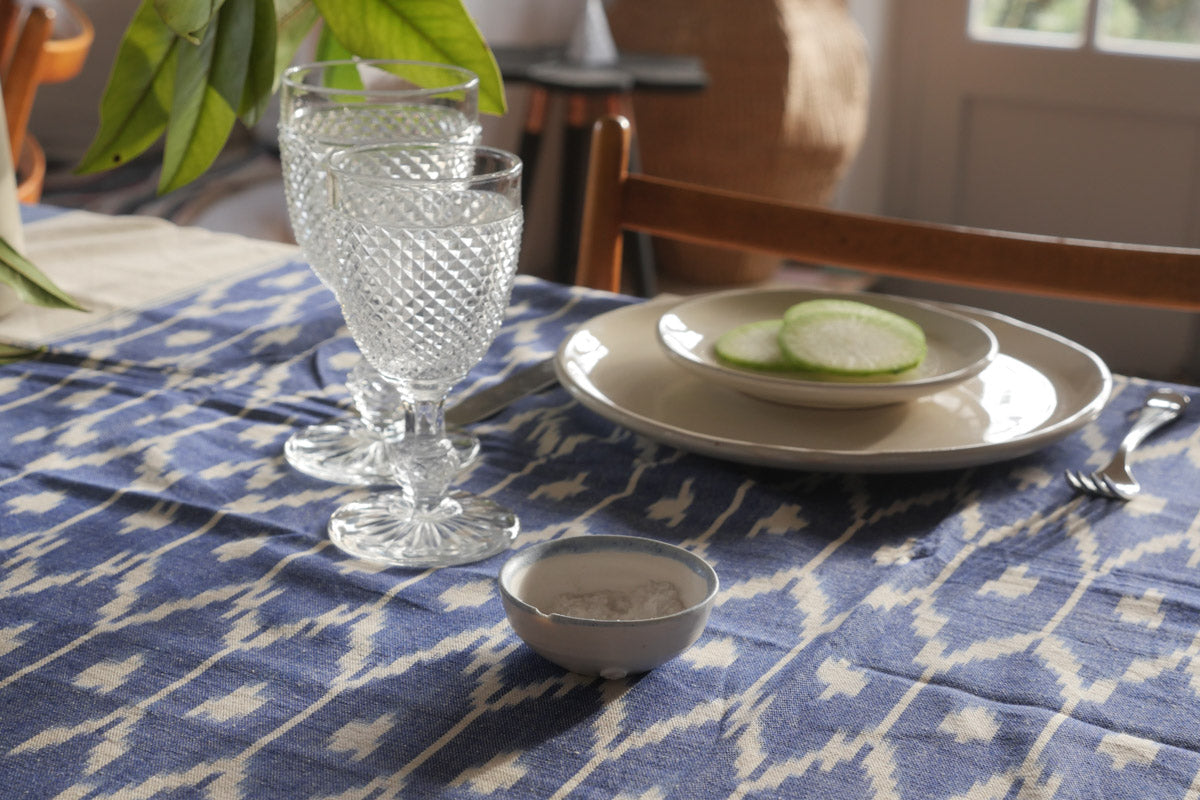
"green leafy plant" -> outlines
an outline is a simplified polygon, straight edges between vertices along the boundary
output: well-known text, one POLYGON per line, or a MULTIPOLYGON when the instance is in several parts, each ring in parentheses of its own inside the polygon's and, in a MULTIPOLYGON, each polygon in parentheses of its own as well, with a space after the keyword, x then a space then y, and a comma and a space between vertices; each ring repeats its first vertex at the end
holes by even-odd
MULTIPOLYGON (((505 108, 503 85, 494 57, 461 0, 142 0, 119 46, 101 102, 99 128, 76 170, 86 175, 126 164, 163 139, 159 193, 180 189, 206 172, 223 148, 238 121, 251 126, 259 120, 302 41, 320 24, 317 57, 401 58, 455 64, 471 70, 480 77, 480 111, 501 114, 505 108)), ((72 308, 80 307, 0 238, 0 281, 13 287, 25 302, 72 308)))
POLYGON ((101 105, 100 128, 77 170, 85 174, 116 167, 139 155, 165 135, 159 192, 180 188, 205 172, 220 152, 239 117, 248 126, 258 121, 299 44, 319 22, 323 22, 318 48, 319 57, 403 58, 458 64, 480 75, 480 106, 486 112, 503 113, 505 96, 493 56, 460 0, 143 0, 120 46, 101 105))
POLYGON ((4 238, 0 236, 0 281, 10 286, 24 302, 42 306, 85 310, 80 305, 59 288, 38 268, 9 244, 4 238))

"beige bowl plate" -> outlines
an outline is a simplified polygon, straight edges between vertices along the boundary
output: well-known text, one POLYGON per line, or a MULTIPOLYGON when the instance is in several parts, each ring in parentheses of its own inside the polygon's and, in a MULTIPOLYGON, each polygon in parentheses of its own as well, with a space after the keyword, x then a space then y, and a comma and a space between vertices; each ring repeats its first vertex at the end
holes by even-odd
POLYGON ((693 452, 734 461, 785 468, 851 472, 904 472, 958 468, 1005 460, 1035 451, 1076 431, 1097 416, 1111 393, 1112 376, 1104 362, 1088 349, 1048 331, 999 314, 960 306, 947 309, 984 323, 997 337, 1001 352, 979 375, 910 402, 858 409, 815 408, 767 402, 714 383, 676 365, 654 341, 655 328, 670 302, 654 301, 609 311, 581 324, 560 346, 555 364, 561 382, 580 403, 601 416, 655 440, 693 452))
POLYGON ((873 294, 838 294, 786 288, 734 290, 702 295, 681 302, 660 317, 656 331, 668 358, 701 378, 760 399, 792 405, 833 408, 862 408, 908 401, 940 391, 975 376, 990 364, 998 352, 997 339, 984 323, 934 305, 892 296, 873 294), (925 332, 928 352, 920 366, 895 375, 852 378, 766 372, 730 365, 717 358, 714 347, 718 337, 744 323, 781 317, 790 305, 822 297, 857 300, 901 315, 919 324, 925 332))

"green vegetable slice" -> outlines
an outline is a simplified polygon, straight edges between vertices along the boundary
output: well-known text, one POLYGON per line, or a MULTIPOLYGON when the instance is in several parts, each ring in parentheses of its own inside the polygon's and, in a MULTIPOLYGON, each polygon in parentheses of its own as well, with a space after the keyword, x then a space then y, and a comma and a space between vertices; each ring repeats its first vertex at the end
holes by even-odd
POLYGON ((790 371, 795 369, 794 365, 786 359, 780 347, 779 336, 784 321, 777 319, 770 319, 744 324, 725 333, 715 343, 715 352, 719 359, 733 365, 771 371, 790 371))
POLYGON ((863 376, 900 373, 919 365, 925 357, 927 349, 924 333, 920 326, 905 317, 865 303, 835 299, 822 299, 800 303, 786 310, 779 334, 779 345, 784 359, 796 369, 836 375, 863 376))

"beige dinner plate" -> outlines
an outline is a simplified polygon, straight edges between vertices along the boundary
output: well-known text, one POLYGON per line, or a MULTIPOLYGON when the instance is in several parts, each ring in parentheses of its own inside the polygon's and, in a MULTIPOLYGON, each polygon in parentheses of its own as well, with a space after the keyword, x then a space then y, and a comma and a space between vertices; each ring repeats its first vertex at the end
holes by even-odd
POLYGON ((659 301, 623 307, 586 321, 561 344, 555 360, 560 381, 581 404, 604 417, 648 437, 693 452, 738 462, 787 468, 853 472, 905 472, 958 468, 1010 459, 1033 452, 1069 434, 1095 418, 1111 394, 1112 378, 1108 368, 1096 354, 1058 335, 999 314, 955 305, 935 304, 986 324, 998 341, 999 353, 981 373, 945 390, 907 402, 870 408, 832 409, 789 406, 758 399, 704 379, 672 362, 656 340, 656 325, 669 305, 659 301))
POLYGON ((983 323, 936 305, 883 294, 834 293, 792 288, 756 288, 713 292, 682 301, 660 316, 656 334, 670 359, 705 380, 716 382, 757 398, 792 405, 833 408, 870 407, 911 400, 941 391, 980 373, 995 357, 999 348, 995 337, 983 323), (866 303, 906 317, 920 326, 926 336, 927 352, 920 365, 898 374, 866 377, 826 377, 755 370, 723 363, 715 354, 715 343, 722 335, 736 327, 761 320, 781 318, 788 308, 800 302, 825 298, 848 299, 866 303))

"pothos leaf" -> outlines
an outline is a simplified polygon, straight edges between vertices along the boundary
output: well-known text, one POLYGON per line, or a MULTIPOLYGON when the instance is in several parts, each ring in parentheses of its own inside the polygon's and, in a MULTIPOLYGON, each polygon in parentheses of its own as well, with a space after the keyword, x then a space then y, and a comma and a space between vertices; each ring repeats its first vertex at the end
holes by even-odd
POLYGON ((102 98, 99 130, 75 171, 84 175, 116 167, 143 153, 170 127, 168 148, 160 190, 181 186, 206 170, 226 142, 233 123, 221 102, 250 125, 259 118, 302 40, 322 15, 340 48, 363 58, 401 58, 459 64, 480 76, 480 109, 488 113, 503 113, 505 104, 502 81, 495 60, 460 0, 142 0, 123 38, 102 98), (223 21, 229 6, 236 6, 237 27, 223 21), (176 82, 177 67, 183 53, 185 76, 176 82), (212 50, 202 49, 213 28, 212 50))
POLYGON ((45 351, 46 347, 38 347, 32 348, 21 346, 0 343, 0 365, 15 363, 35 356, 45 351))
POLYGON ((217 16, 207 27, 200 45, 180 47, 179 52, 170 125, 167 132, 158 192, 164 193, 187 184, 207 170, 225 145, 239 110, 249 64, 256 0, 227 0, 217 16))
POLYGON ((505 109, 503 83, 494 57, 461 0, 314 0, 328 26, 339 41, 357 55, 366 58, 401 58, 454 64, 476 72, 480 79, 480 110, 501 115, 505 109))
POLYGON ((253 126, 261 117, 269 102, 275 86, 276 24, 276 12, 273 0, 254 0, 253 33, 249 56, 249 64, 238 115, 247 126, 253 126))
POLYGON ((194 44, 199 44, 202 38, 203 31, 216 14, 225 0, 154 0, 155 9, 166 25, 174 32, 194 44))
POLYGON ((6 240, 0 237, 0 281, 10 286, 24 302, 48 307, 87 310, 56 285, 36 266, 12 247, 6 240))
POLYGON ((94 173, 126 163, 143 152, 158 139, 166 128, 174 80, 176 46, 180 41, 155 10, 154 0, 143 0, 121 42, 101 103, 99 128, 91 144, 75 170, 80 174, 94 173))
POLYGON ((319 12, 311 0, 275 0, 276 25, 275 73, 276 81, 293 59, 299 46, 311 30, 319 18, 319 12))
MULTIPOLYGON (((330 61, 347 60, 353 58, 353 53, 339 41, 328 26, 323 26, 317 44, 315 56, 318 61, 330 61)), ((343 89, 359 90, 363 88, 363 83, 357 69, 353 66, 348 65, 329 67, 323 72, 327 85, 343 89)))
POLYGON ((344 45, 339 41, 328 26, 323 26, 316 46, 315 57, 316 61, 344 60, 352 58, 354 54, 344 45))

